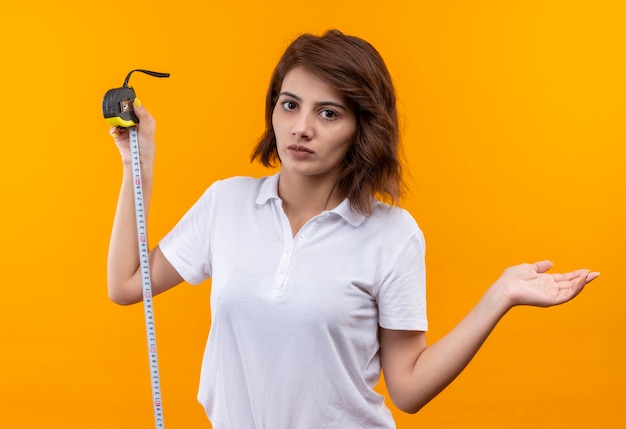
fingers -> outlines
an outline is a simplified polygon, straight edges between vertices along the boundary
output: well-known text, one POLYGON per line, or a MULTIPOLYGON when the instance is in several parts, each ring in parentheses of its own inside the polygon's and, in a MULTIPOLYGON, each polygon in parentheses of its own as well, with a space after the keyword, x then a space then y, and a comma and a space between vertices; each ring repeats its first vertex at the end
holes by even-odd
MULTIPOLYGON (((597 278, 601 274, 598 272, 593 272, 587 269, 579 269, 569 272, 548 274, 557 282, 562 282, 577 281, 585 285, 597 278)), ((529 264, 525 264, 515 267, 511 267, 513 270, 524 267, 533 271, 537 274, 543 274, 553 267, 552 261, 545 260, 529 264)))
MULTIPOLYGON (((141 134, 148 137, 152 137, 154 135, 155 125, 155 121, 149 112, 144 107, 139 99, 135 97, 133 110, 139 121, 138 128, 141 134)), ((126 134, 128 133, 128 128, 112 126, 109 131, 110 135, 117 141, 126 134)))
POLYGON ((562 274, 553 274, 551 275, 553 279, 556 283, 566 285, 567 288, 572 287, 579 288, 581 289, 599 276, 601 274, 598 272, 592 272, 586 269, 582 269, 571 272, 562 274))
POLYGON ((128 135, 128 130, 125 128, 121 127, 112 126, 109 131, 110 135, 115 139, 116 143, 118 143, 122 140, 128 135))
MULTIPOLYGON (((598 272, 593 272, 587 269, 580 269, 568 273, 564 273, 559 276, 564 280, 582 279, 580 280, 585 282, 583 283, 588 283, 597 278, 601 274, 598 272)), ((559 278, 554 278, 557 279, 559 278)))
POLYGON ((123 129, 119 127, 111 126, 109 132, 111 136, 115 139, 116 139, 122 134, 123 130, 123 129))

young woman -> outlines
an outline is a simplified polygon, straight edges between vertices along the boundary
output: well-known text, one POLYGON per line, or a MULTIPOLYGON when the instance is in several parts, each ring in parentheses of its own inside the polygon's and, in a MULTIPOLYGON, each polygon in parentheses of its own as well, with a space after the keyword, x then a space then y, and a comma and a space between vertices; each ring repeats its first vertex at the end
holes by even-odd
MULTIPOLYGON (((266 132, 251 156, 266 166, 280 163, 280 173, 262 178, 235 177, 215 182, 150 254, 153 294, 161 293, 184 281, 195 284, 212 277, 212 322, 201 371, 199 397, 214 428, 343 428, 391 428, 396 427, 382 397, 373 390, 383 370, 390 397, 400 409, 413 414, 430 401, 464 369, 501 318, 516 305, 552 306, 573 299, 597 274, 584 269, 562 274, 547 274, 552 263, 545 261, 507 268, 472 310, 448 335, 432 345, 426 345, 424 238, 414 219, 397 205, 402 189, 402 172, 398 152, 398 124, 394 89, 383 59, 368 42, 332 30, 321 37, 303 34, 288 47, 273 73, 266 99, 266 132)), ((128 135, 126 130, 112 128, 111 132, 122 154, 124 177, 111 238, 108 265, 109 298, 122 305, 142 301, 135 227, 128 135)), ((148 210, 153 175, 155 122, 139 101, 135 101, 142 161, 144 194, 148 210)))

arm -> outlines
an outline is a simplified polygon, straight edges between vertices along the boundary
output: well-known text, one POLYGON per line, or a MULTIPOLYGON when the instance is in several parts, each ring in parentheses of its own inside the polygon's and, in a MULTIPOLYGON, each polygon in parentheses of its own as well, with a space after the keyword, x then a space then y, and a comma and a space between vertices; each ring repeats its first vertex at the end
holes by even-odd
MULTIPOLYGON (((108 280, 108 292, 110 299, 119 304, 132 304, 142 300, 142 293, 134 202, 130 151, 128 130, 116 128, 112 128, 111 133, 121 153, 123 168, 123 178, 109 246, 107 274, 108 280)), ((142 187, 146 217, 148 216, 153 179, 155 146, 154 140, 155 122, 151 115, 135 100, 135 112, 140 121, 137 126, 140 150, 142 175, 142 187)), ((149 252, 152 290, 154 295, 162 292, 176 285, 182 281, 181 277, 163 255, 158 247, 149 252)))
POLYGON ((524 264, 507 269, 485 294, 477 304, 457 326, 445 336, 431 346, 426 346, 425 333, 418 331, 397 331, 380 328, 381 361, 389 394, 396 405, 405 412, 416 413, 454 380, 470 362, 499 321, 512 307, 520 305, 530 305, 544 307, 556 305, 569 301, 579 294, 585 285, 597 277, 599 273, 591 273, 586 270, 579 270, 564 274, 547 274, 546 272, 552 265, 549 261, 545 261, 534 264, 524 264))

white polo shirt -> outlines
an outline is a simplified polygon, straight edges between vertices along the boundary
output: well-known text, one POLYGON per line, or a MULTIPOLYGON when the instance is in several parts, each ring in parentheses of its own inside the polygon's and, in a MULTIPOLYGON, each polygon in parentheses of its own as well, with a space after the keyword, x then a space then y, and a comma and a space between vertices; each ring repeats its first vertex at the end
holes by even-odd
POLYGON ((198 397, 215 429, 319 429, 394 428, 395 424, 382 396, 373 390, 380 377, 378 327, 401 330, 427 330, 423 233, 407 211, 376 202, 372 215, 367 217, 351 211, 347 199, 334 209, 313 217, 294 238, 277 192, 279 174, 258 179, 237 177, 214 183, 160 244, 163 253, 185 280, 193 285, 212 277, 211 306, 211 328, 203 359, 198 397))

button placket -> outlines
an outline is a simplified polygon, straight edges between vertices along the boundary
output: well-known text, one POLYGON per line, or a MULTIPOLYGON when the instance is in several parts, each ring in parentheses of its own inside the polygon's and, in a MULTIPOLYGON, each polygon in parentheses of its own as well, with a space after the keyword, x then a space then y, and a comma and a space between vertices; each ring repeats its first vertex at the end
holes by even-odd
POLYGON ((326 211, 308 221, 303 227, 301 231, 297 235, 294 240, 294 245, 296 249, 300 248, 307 241, 312 237, 321 225, 327 216, 326 211))
POLYGON ((283 233, 283 251, 276 271, 274 287, 275 292, 281 293, 284 289, 285 283, 293 258, 294 253, 308 241, 312 237, 328 216, 327 212, 322 213, 314 218, 310 219, 296 235, 292 237, 291 227, 288 219, 280 206, 281 222, 283 233))
POLYGON ((288 220, 281 207, 279 211, 282 216, 280 217, 283 240, 283 251, 280 257, 276 271, 274 285, 274 292, 280 292, 283 290, 286 278, 291 264, 294 246, 294 241, 291 232, 291 228, 288 220))

